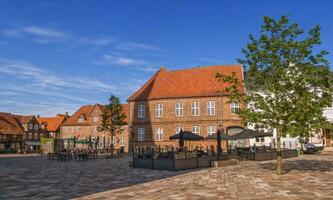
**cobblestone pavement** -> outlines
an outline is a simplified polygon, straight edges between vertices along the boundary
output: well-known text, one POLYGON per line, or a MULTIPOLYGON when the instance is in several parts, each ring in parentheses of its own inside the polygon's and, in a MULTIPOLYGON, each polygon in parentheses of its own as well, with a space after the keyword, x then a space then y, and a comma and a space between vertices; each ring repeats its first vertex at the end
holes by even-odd
POLYGON ((85 199, 333 199, 333 152, 310 155, 284 160, 286 172, 283 176, 276 176, 275 171, 275 161, 255 162, 243 161, 240 165, 221 168, 210 168, 193 171, 180 171, 176 172, 140 169, 130 168, 128 164, 130 157, 115 159, 92 160, 83 162, 62 162, 50 161, 43 157, 0 158, 0 199, 68 199, 72 198, 85 199))

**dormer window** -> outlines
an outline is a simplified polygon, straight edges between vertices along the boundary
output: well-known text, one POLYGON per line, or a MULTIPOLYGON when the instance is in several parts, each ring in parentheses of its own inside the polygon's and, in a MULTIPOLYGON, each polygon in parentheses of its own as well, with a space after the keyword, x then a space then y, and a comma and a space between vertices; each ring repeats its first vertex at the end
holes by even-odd
POLYGON ((81 114, 78 120, 78 122, 84 122, 85 121, 85 117, 82 113, 82 116, 81 114))

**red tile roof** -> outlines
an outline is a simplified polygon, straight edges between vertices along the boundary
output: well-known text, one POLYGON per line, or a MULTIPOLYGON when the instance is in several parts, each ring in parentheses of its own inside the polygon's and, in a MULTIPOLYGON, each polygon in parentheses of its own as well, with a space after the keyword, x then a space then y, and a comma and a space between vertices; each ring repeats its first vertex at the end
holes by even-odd
MULTIPOLYGON (((158 99, 164 98, 185 97, 212 96, 222 95, 218 92, 223 90, 223 89, 230 84, 219 82, 215 77, 217 72, 227 75, 234 73, 239 80, 243 80, 243 74, 242 65, 228 65, 226 66, 216 66, 202 67, 180 70, 172 71, 162 68, 136 92, 132 96, 127 99, 130 100, 135 100, 158 99)), ((244 88, 240 88, 244 93, 244 88)))
POLYGON ((16 118, 10 113, 6 113, 0 112, 0 134, 11 135, 19 135, 23 134, 23 128, 19 120, 16 118))
MULTIPOLYGON (((99 107, 101 110, 102 112, 105 108, 105 106, 100 104, 97 104, 93 105, 87 105, 83 106, 77 111, 61 125, 64 126, 90 126, 91 124, 91 122, 87 121, 82 122, 78 122, 79 119, 81 115, 83 115, 87 118, 86 119, 88 118, 95 107, 99 107)), ((123 110, 126 114, 127 117, 128 115, 128 108, 127 104, 122 104, 123 108, 123 110)))
POLYGON ((79 123, 78 122, 79 118, 81 115, 85 115, 86 117, 87 118, 93 109, 94 107, 94 105, 86 105, 81 107, 79 107, 81 108, 77 111, 61 125, 63 126, 80 125, 82 126, 89 125, 91 124, 87 121, 79 123))
POLYGON ((34 115, 29 116, 17 115, 12 114, 15 118, 19 120, 22 124, 27 124, 33 119, 34 115))
POLYGON ((42 125, 42 124, 46 124, 46 131, 54 132, 58 130, 60 126, 65 120, 66 119, 66 115, 58 115, 54 117, 37 117, 38 122, 42 125))

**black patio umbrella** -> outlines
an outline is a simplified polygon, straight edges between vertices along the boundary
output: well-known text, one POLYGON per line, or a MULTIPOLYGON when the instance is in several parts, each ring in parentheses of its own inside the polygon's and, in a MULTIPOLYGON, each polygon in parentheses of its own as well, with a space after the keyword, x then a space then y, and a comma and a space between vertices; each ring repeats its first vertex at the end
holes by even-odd
MULTIPOLYGON (((209 135, 205 137, 205 140, 217 140, 218 138, 218 134, 216 133, 209 135)), ((231 140, 232 138, 231 136, 223 133, 220 133, 220 140, 231 140)))
POLYGON ((170 140, 179 140, 179 146, 181 150, 184 146, 184 141, 199 141, 204 139, 205 138, 201 136, 188 131, 186 131, 180 130, 180 132, 174 135, 169 137, 170 140))
POLYGON ((183 136, 182 140, 187 141, 199 141, 204 139, 205 138, 201 136, 193 133, 189 131, 183 131, 181 130, 180 132, 174 135, 169 137, 170 140, 179 140, 181 139, 181 135, 183 136))
POLYGON ((232 136, 231 135, 231 139, 235 140, 242 139, 246 139, 262 137, 267 137, 272 136, 272 133, 264 132, 265 131, 260 131, 248 129, 244 129, 244 130, 232 136))

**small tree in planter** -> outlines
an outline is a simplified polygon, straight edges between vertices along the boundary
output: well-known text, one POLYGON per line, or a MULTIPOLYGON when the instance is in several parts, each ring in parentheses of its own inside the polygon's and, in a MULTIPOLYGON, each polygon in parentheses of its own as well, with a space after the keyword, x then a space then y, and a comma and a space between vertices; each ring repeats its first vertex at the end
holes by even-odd
POLYGON ((102 122, 101 126, 99 128, 100 131, 105 131, 106 133, 110 133, 111 139, 111 156, 113 156, 114 150, 114 145, 113 141, 115 140, 115 136, 123 131, 125 125, 127 125, 127 122, 125 121, 126 117, 122 109, 123 109, 121 104, 120 103, 119 98, 113 95, 109 98, 109 104, 106 105, 104 111, 103 110, 102 122))
POLYGON ((320 27, 318 26, 310 30, 307 36, 303 36, 304 31, 300 29, 297 23, 290 23, 287 16, 282 16, 278 21, 268 17, 264 17, 264 23, 261 28, 260 35, 258 39, 251 35, 247 48, 242 50, 245 56, 245 60, 238 60, 246 67, 245 82, 248 91, 246 96, 240 93, 238 89, 243 83, 237 79, 234 75, 229 75, 217 74, 216 77, 221 81, 231 83, 231 86, 226 88, 225 91, 230 93, 230 101, 234 101, 245 105, 238 110, 238 114, 248 123, 259 123, 277 130, 277 174, 283 174, 281 150, 281 137, 287 134, 294 136, 306 137, 309 136, 309 132, 328 124, 323 114, 323 109, 331 104, 333 91, 331 74, 327 60, 323 57, 329 52, 323 51, 319 51, 316 55, 313 51, 314 46, 320 44, 320 27))

